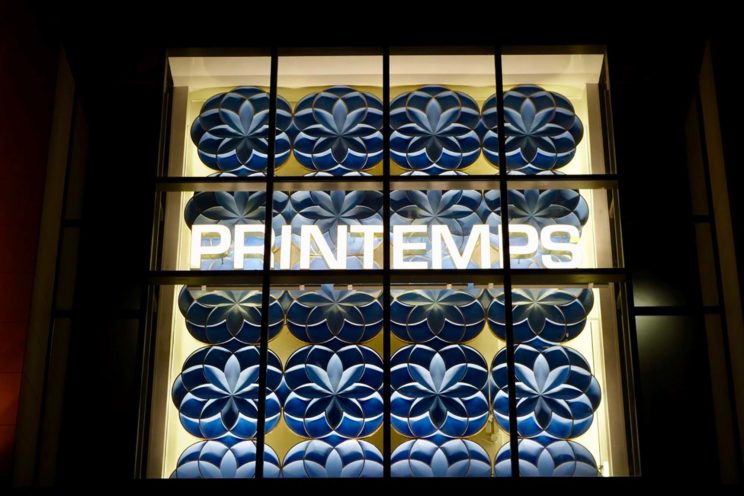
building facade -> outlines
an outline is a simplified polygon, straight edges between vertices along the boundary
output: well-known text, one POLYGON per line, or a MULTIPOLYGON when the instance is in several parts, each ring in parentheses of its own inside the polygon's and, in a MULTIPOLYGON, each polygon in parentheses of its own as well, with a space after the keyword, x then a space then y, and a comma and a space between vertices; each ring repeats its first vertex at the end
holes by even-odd
POLYGON ((18 485, 68 484, 93 479, 214 478, 472 478, 591 477, 660 480, 682 471, 697 479, 734 483, 741 477, 741 300, 736 262, 736 198, 728 199, 731 173, 726 171, 726 122, 715 77, 722 46, 695 39, 664 68, 624 43, 537 46, 524 43, 446 47, 434 45, 307 48, 265 47, 179 49, 169 40, 143 48, 107 46, 106 56, 63 35, 52 115, 34 280, 21 381, 11 480, 18 485), (658 86, 671 73, 680 84, 658 86))

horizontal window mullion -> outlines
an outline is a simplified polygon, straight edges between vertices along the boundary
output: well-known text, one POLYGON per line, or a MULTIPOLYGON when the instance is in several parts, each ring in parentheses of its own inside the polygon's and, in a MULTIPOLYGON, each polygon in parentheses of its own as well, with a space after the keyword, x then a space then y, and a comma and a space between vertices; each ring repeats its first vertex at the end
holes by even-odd
POLYGON ((617 188, 618 184, 618 180, 616 175, 575 175, 553 176, 537 176, 507 176, 507 185, 509 189, 544 189, 559 188, 582 189, 610 189, 617 188))
POLYGON ((550 286, 560 284, 602 284, 618 282, 624 282, 627 278, 626 270, 622 268, 599 268, 595 269, 511 269, 512 279, 514 286, 523 285, 541 285, 550 286))
MULTIPOLYGON (((626 281, 626 270, 621 268, 602 268, 600 269, 511 269, 514 285, 595 284, 626 281)), ((431 269, 411 270, 390 270, 391 284, 460 284, 473 283, 477 284, 500 283, 504 273, 504 269, 451 269, 435 270, 431 269)), ((380 283, 385 272, 380 269, 370 270, 302 270, 271 271, 272 283, 279 285, 323 284, 357 284, 380 283)), ((257 284, 262 281, 262 271, 211 271, 163 270, 148 273, 148 281, 153 284, 191 284, 198 285, 227 284, 246 285, 257 284)))
MULTIPOLYGON (((158 177, 156 181, 156 190, 161 191, 260 191, 265 189, 267 178, 263 177, 233 178, 209 177, 158 177)), ((289 190, 293 191, 308 190, 382 189, 383 176, 316 176, 312 177, 298 176, 285 176, 271 178, 275 190, 289 190)), ((498 175, 472 175, 470 176, 390 176, 391 190, 400 189, 493 189, 500 180, 498 175)), ((567 175, 563 176, 507 176, 508 186, 513 189, 526 189, 533 188, 548 189, 553 187, 579 189, 616 188, 618 183, 616 175, 567 175)))

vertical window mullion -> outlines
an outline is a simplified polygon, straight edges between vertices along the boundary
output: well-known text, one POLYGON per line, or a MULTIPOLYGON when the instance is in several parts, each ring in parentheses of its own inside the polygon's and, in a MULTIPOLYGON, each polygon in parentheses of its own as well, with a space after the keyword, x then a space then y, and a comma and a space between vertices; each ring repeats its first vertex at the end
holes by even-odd
POLYGON ((383 385, 383 404, 384 408, 383 425, 383 478, 391 478, 391 407, 390 403, 391 389, 390 385, 391 381, 390 360, 391 348, 390 325, 391 285, 390 268, 390 174, 390 49, 386 45, 383 49, 383 187, 383 326, 383 362, 384 366, 383 385))
POLYGON ((258 385, 257 423, 256 442, 256 459, 255 478, 263 478, 263 465, 265 438, 266 379, 268 364, 268 331, 269 317, 271 261, 273 198, 273 183, 275 163, 275 152, 278 62, 278 53, 276 47, 272 47, 271 52, 269 102, 268 137, 268 151, 265 188, 266 196, 265 207, 263 264, 261 306, 261 331, 259 345, 259 351, 260 363, 258 385))
POLYGON ((499 158, 499 175, 501 222, 500 250, 503 263, 503 275, 505 318, 506 352, 508 380, 509 425, 511 464, 512 477, 519 477, 519 461, 516 410, 515 359, 512 302, 512 288, 508 222, 508 190, 506 158, 503 75, 501 47, 497 45, 495 52, 496 85, 497 101, 497 123, 499 158))

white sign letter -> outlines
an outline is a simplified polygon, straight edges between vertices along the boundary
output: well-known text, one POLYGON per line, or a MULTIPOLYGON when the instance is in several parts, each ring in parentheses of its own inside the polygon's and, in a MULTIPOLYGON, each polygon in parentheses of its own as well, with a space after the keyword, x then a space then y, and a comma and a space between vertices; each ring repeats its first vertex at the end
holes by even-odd
POLYGON ((281 225, 281 237, 282 243, 280 247, 280 269, 285 270, 291 269, 290 268, 291 263, 290 260, 292 241, 292 225, 281 225))
POLYGON ((574 226, 570 225, 550 225, 543 228, 541 232, 541 241, 543 248, 547 251, 570 253, 571 257, 571 261, 555 261, 550 254, 542 255, 542 259, 543 265, 547 268, 578 268, 581 262, 581 252, 578 244, 580 237, 579 230, 574 226), (552 236, 557 234, 567 234, 569 238, 569 242, 553 241, 552 236))
POLYGON ((363 269, 374 269, 374 243, 375 235, 383 233, 383 225, 363 225, 359 224, 350 226, 350 231, 353 235, 359 233, 363 235, 363 269))
POLYGON ((404 234, 426 234, 427 230, 427 225, 395 225, 393 228, 393 260, 392 267, 395 269, 426 269, 428 264, 424 261, 405 261, 404 256, 406 251, 419 251, 423 252, 426 248, 426 243, 413 243, 404 241, 404 234))
POLYGON ((454 264, 457 269, 467 269, 469 263, 473 256, 478 241, 480 241, 480 268, 490 268, 491 263, 490 256, 489 226, 484 224, 478 224, 473 226, 469 237, 461 255, 458 250, 448 226, 444 225, 431 225, 432 239, 432 269, 442 269, 442 241, 446 246, 448 251, 454 264))
POLYGON ((201 259, 203 255, 209 255, 211 259, 216 256, 225 254, 229 249, 231 241, 231 233, 227 226, 215 224, 209 224, 205 225, 192 225, 191 250, 191 269, 199 269, 201 265, 201 259), (210 238, 217 237, 219 240, 216 245, 202 245, 202 240, 205 235, 210 238))
MULTIPOLYGON (((528 224, 509 224, 509 244, 510 258, 519 258, 525 256, 532 256, 538 249, 538 240, 539 238, 537 230, 532 226, 528 224), (511 237, 513 234, 524 235, 527 240, 525 244, 521 245, 515 245, 511 244, 511 237)), ((503 255, 503 250, 500 248, 500 266, 504 268, 503 255)), ((499 224, 499 239, 503 247, 502 232, 502 226, 499 224)))
POLYGON ((245 255, 255 255, 262 256, 264 249, 263 243, 252 246, 245 246, 245 234, 255 235, 258 237, 263 238, 265 230, 264 225, 258 224, 237 224, 234 228, 234 232, 233 267, 237 270, 242 270, 244 265, 244 259, 245 255))
POLYGON ((337 252, 335 258, 318 225, 314 225, 301 225, 300 269, 310 269, 311 240, 314 241, 322 258, 326 263, 329 269, 346 269, 348 225, 338 225, 336 248, 337 252))

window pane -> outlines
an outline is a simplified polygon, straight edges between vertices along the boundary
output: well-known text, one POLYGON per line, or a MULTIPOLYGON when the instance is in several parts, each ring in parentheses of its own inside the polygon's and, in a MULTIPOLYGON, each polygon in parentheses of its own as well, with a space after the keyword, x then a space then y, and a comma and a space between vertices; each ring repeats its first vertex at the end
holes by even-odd
POLYGON ((390 142, 391 172, 396 175, 429 175, 494 174, 498 171, 492 164, 496 163, 493 157, 498 155, 498 144, 494 150, 481 149, 486 130, 481 125, 481 112, 486 101, 495 94, 495 63, 492 55, 396 55, 390 57, 390 106, 391 134, 390 142))
POLYGON ((279 58, 277 112, 277 127, 287 130, 287 139, 276 139, 276 174, 280 176, 335 176, 380 175, 382 171, 382 56, 283 56, 279 58))
MULTIPOLYGON (((641 378, 639 393, 645 413, 639 420, 642 432, 658 432, 662 430, 673 432, 684 430, 687 424, 684 417, 672 414, 690 406, 689 391, 696 391, 695 418, 699 425, 715 426, 715 416, 711 393, 711 368, 706 362, 707 346, 704 321, 700 315, 641 315, 635 317, 638 340, 638 355, 641 378)), ((689 473, 712 479, 719 476, 720 465, 716 457, 717 449, 714 438, 707 436, 672 436, 667 439, 651 435, 644 438, 641 455, 648 454, 648 458, 655 461, 645 465, 643 475, 647 477, 660 477, 672 473, 689 473), (674 456, 664 456, 668 453, 687 453, 691 451, 698 453, 706 453, 706 457, 674 456)))
MULTIPOLYGON (((265 174, 267 161, 270 57, 169 57, 169 65, 173 83, 171 103, 171 124, 169 148, 169 159, 166 176, 195 176, 244 177, 265 174)), ((286 129, 281 129, 277 136, 280 141, 286 136, 286 129)))
POLYGON ((471 285, 460 287, 411 286, 394 286, 390 327, 392 332, 391 383, 391 404, 392 438, 391 472, 393 477, 491 477, 495 452, 509 440, 508 429, 499 428, 491 412, 490 398, 489 363, 505 345, 503 338, 486 329, 491 293, 502 290, 471 285))
MULTIPOLYGON (((552 189, 508 189, 508 195, 511 267, 522 269, 545 268, 612 268, 620 265, 616 248, 614 231, 616 223, 613 205, 615 191, 603 189, 567 189, 563 184, 557 184, 552 189)), ((495 215, 500 216, 500 191, 490 191, 485 194, 486 204, 495 211, 495 215)))
POLYGON ((197 270, 212 271, 235 270, 257 271, 263 269, 264 232, 266 197, 265 191, 207 191, 203 192, 175 192, 163 193, 165 204, 160 268, 164 270, 197 270))
POLYGON ((486 329, 490 292, 500 290, 469 285, 456 287, 394 286, 392 295, 390 328, 392 332, 391 383, 391 403, 392 439, 391 472, 393 477, 491 477, 495 452, 509 439, 508 426, 506 430, 499 428, 491 413, 490 398, 489 363, 503 346, 505 341, 486 329))
POLYGON ((390 193, 391 217, 392 269, 460 269, 501 267, 499 248, 500 219, 493 211, 494 206, 487 201, 487 196, 482 190, 395 190, 390 193))
MULTIPOLYGON (((618 343, 612 289, 605 287, 519 287, 512 291, 513 324, 515 341, 515 371, 520 470, 521 477, 563 476, 561 477, 628 475, 627 456, 618 343)), ((504 348, 493 360, 491 371, 494 388, 492 399, 495 417, 503 428, 509 428, 507 352, 504 348)), ((495 295, 489 310, 489 324, 499 337, 505 335, 504 293, 495 295)), ((499 464, 510 459, 510 448, 505 444, 497 456, 495 473, 500 474, 499 464)))
MULTIPOLYGON (((289 290, 273 290, 272 294, 281 304, 287 319, 271 332, 269 345, 270 355, 275 356, 284 372, 280 396, 283 414, 274 421, 267 412, 266 463, 272 463, 274 453, 281 461, 281 476, 287 478, 328 477, 383 477, 382 437, 383 407, 382 391, 383 383, 383 311, 380 287, 370 287, 322 285, 315 287, 302 287, 289 290)), ((266 472, 265 477, 278 477, 278 472, 266 472)))
POLYGON ((382 233, 383 229, 382 214, 382 195, 381 191, 359 190, 351 191, 335 190, 331 191, 278 191, 274 193, 274 239, 273 268, 285 270, 378 269, 382 267, 382 233))
MULTIPOLYGON (((162 477, 185 478, 250 478, 254 476, 256 457, 256 441, 262 297, 259 289, 251 287, 218 287, 162 286, 159 292, 158 325, 158 353, 168 353, 170 360, 157 361, 154 373, 154 395, 151 437, 163 441, 151 452, 150 473, 160 473, 162 477)), ((280 415, 281 405, 278 398, 282 375, 281 364, 275 354, 269 352, 266 398, 267 430, 275 426, 280 415)), ((278 301, 272 297, 269 308, 269 333, 276 333, 283 321, 283 311, 278 301)), ((266 453, 265 474, 278 470, 278 461, 268 449, 266 453)))
MULTIPOLYGON (((602 101, 604 97, 601 77, 604 59, 603 54, 578 54, 526 55, 502 55, 507 165, 509 174, 602 174, 612 172, 605 158, 605 144, 603 133, 602 101)), ((494 99, 487 103, 484 112, 484 124, 491 134, 496 130, 496 103, 494 99)))

